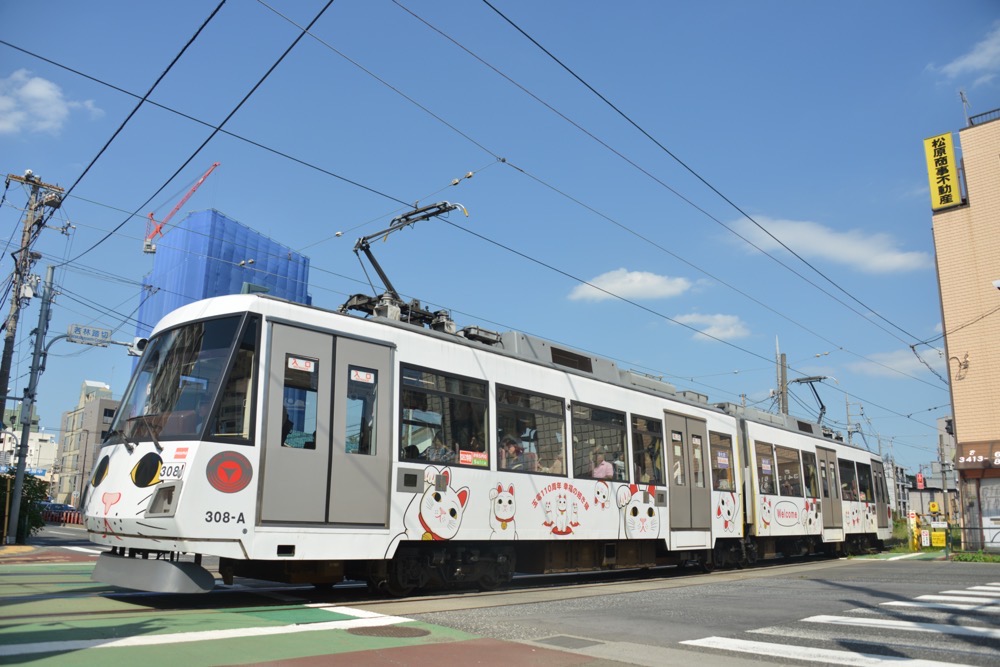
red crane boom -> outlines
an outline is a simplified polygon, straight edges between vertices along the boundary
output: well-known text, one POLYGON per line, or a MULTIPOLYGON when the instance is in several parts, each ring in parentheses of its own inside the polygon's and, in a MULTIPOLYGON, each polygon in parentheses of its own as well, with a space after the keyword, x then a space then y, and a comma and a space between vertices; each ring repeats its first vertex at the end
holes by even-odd
POLYGON ((147 253, 155 253, 156 247, 153 241, 157 236, 163 236, 162 230, 179 210, 197 190, 220 163, 215 161, 211 166, 191 188, 187 193, 167 215, 160 223, 156 221, 152 212, 148 214, 148 218, 147 227, 143 250, 147 253))

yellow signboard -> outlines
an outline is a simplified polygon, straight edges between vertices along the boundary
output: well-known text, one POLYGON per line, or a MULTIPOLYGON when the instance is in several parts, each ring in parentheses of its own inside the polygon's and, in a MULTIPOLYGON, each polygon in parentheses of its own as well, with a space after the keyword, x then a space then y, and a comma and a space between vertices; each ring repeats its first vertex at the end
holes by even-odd
POLYGON ((933 531, 931 534, 931 547, 946 547, 946 532, 940 531, 933 531))
POLYGON ((948 133, 925 139, 924 143, 932 206, 932 210, 938 210, 955 206, 962 204, 958 174, 958 170, 951 133, 948 133))
POLYGON ((939 513, 940 509, 939 505, 936 501, 931 501, 928 508, 930 513, 935 514, 939 513))

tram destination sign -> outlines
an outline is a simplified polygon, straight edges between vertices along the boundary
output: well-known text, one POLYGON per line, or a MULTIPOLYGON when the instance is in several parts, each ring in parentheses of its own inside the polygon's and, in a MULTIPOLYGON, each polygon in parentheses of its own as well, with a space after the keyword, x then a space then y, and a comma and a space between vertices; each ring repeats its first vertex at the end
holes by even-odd
POLYGON ((112 341, 112 331, 108 329, 97 328, 92 326, 87 325, 71 324, 68 329, 68 337, 70 341, 77 343, 96 346, 107 347, 112 341))

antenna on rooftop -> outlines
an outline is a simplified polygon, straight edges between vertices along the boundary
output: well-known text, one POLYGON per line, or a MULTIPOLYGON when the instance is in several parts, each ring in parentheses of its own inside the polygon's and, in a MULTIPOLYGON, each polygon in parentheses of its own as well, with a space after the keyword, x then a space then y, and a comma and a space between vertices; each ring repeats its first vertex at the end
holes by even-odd
POLYGON ((959 93, 963 106, 966 123, 967 127, 969 124, 969 110, 971 106, 967 98, 966 94, 964 90, 960 90, 959 93))

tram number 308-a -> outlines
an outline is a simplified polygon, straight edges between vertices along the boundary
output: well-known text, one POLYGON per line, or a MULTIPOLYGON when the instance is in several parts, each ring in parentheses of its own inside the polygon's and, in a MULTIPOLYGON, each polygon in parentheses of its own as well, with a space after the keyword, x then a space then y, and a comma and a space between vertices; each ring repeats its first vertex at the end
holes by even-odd
POLYGON ((220 523, 222 524, 237 523, 241 524, 245 522, 244 514, 242 512, 238 514, 225 511, 206 511, 205 516, 205 523, 220 523))

